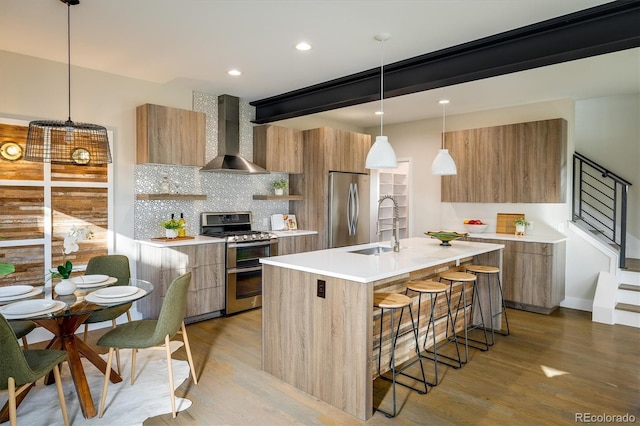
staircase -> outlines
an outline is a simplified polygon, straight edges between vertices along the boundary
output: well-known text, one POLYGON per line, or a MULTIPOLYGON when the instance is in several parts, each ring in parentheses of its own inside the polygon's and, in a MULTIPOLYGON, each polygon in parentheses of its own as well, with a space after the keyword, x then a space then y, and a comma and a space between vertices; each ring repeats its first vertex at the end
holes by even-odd
POLYGON ((640 259, 626 259, 627 269, 620 272, 620 278, 617 289, 614 316, 614 323, 640 328, 640 259))
POLYGON ((631 183, 613 173, 595 162, 576 152, 574 156, 573 181, 572 224, 581 230, 584 238, 589 241, 611 259, 608 270, 600 272, 592 307, 592 321, 610 324, 621 324, 640 328, 640 259, 626 259, 627 231, 627 203, 628 191, 631 183))

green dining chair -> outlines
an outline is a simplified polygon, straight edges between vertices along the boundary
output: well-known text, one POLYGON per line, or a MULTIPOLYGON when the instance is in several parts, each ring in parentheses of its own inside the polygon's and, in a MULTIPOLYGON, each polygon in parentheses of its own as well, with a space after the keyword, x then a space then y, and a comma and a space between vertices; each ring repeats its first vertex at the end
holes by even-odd
POLYGON ((11 426, 16 426, 17 422, 16 405, 16 398, 36 381, 53 370, 60 405, 65 426, 69 425, 67 412, 58 364, 66 359, 66 351, 42 349, 38 350, 21 350, 17 338, 6 318, 0 314, 0 390, 8 390, 9 418, 11 426))
POLYGON ((16 336, 17 339, 22 339, 23 349, 28 349, 28 342, 26 336, 37 327, 36 323, 32 321, 24 320, 26 321, 13 321, 9 323, 12 330, 16 336))
POLYGON ((157 320, 139 320, 119 325, 109 331, 98 340, 97 345, 109 348, 106 372, 100 406, 99 416, 103 417, 114 349, 132 349, 131 376, 131 385, 135 379, 135 362, 137 350, 159 346, 165 344, 168 369, 168 377, 171 399, 171 404, 173 419, 176 415, 170 343, 171 338, 181 330, 193 381, 197 385, 197 381, 192 356, 184 322, 186 308, 187 292, 191 279, 191 271, 176 278, 170 285, 167 291, 157 320))
MULTIPOLYGON (((118 281, 111 285, 129 285, 130 273, 129 259, 123 255, 114 254, 97 256, 90 259, 85 270, 85 275, 98 274, 107 275, 118 279, 118 281)), ((116 327, 116 319, 123 314, 126 314, 129 322, 131 321, 131 315, 129 311, 132 306, 132 302, 127 304, 99 311, 92 314, 85 320, 84 327, 83 340, 87 341, 88 325, 108 321, 112 321, 112 327, 116 327)), ((121 369, 119 352, 116 352, 117 368, 119 374, 121 369)))

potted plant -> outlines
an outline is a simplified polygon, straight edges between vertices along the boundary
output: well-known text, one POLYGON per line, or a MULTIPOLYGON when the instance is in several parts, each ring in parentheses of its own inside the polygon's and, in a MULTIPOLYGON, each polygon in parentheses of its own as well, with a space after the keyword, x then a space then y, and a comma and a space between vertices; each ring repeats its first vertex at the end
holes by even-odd
POLYGON ((182 227, 178 220, 177 220, 173 218, 169 220, 161 222, 162 227, 165 228, 165 232, 166 238, 176 238, 178 234, 178 230, 182 227))
POLYGON ((272 185, 274 189, 275 193, 275 195, 283 195, 284 193, 284 188, 285 190, 288 186, 288 180, 284 178, 274 181, 272 185))
POLYGON ((515 220, 514 223, 516 229, 515 231, 515 235, 525 235, 525 227, 529 226, 531 224, 524 217, 520 217, 515 220))

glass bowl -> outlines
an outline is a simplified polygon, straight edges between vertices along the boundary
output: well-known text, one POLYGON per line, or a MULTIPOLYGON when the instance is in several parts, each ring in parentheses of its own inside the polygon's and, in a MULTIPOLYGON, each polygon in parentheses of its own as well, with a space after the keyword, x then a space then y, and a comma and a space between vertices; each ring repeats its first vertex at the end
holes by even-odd
POLYGON ((432 238, 437 239, 441 241, 441 246, 451 246, 450 241, 452 241, 464 237, 468 235, 467 233, 459 233, 455 232, 439 231, 435 232, 433 231, 424 233, 432 238))

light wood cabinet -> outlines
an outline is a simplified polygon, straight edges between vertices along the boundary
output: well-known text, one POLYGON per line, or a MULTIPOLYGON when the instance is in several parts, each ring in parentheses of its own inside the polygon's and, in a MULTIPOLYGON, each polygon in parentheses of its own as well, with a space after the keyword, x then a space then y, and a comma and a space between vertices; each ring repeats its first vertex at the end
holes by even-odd
POLYGON ((302 158, 303 154, 302 131, 273 125, 263 125, 253 127, 253 162, 258 165, 270 171, 291 173, 295 174, 303 172, 303 163, 302 158))
POLYGON ((565 290, 565 277, 566 245, 564 241, 556 243, 546 243, 474 238, 467 238, 472 241, 500 244, 504 244, 502 272, 502 283, 505 302, 508 307, 546 314, 550 313, 557 307, 564 298, 565 290))
POLYGON ((299 223, 303 224, 304 228, 318 231, 313 250, 324 249, 328 247, 328 207, 329 171, 335 171, 361 173, 369 173, 365 166, 366 156, 371 145, 371 136, 337 129, 325 128, 303 130, 303 157, 304 173, 300 175, 291 175, 289 182, 291 193, 304 195, 304 200, 290 202, 290 212, 296 215, 299 223))
POLYGON ((138 310, 142 313, 144 318, 157 319, 168 287, 175 278, 187 272, 192 272, 192 277, 188 292, 186 312, 187 322, 191 322, 201 319, 206 319, 208 314, 217 313, 225 308, 225 257, 225 244, 197 244, 184 246, 164 247, 157 247, 139 243, 139 253, 137 267, 137 277, 149 281, 155 286, 152 294, 138 301, 138 310))
POLYGON ((447 202, 510 203, 564 203, 566 199, 566 178, 567 122, 563 118, 450 132, 445 133, 445 146, 449 151, 457 166, 457 176, 443 176, 441 182, 441 201, 447 202))
POLYGON ((299 253, 310 251, 314 249, 316 237, 318 236, 314 234, 310 234, 308 235, 293 236, 287 237, 283 237, 278 239, 278 255, 283 255, 299 253))
POLYGON ((206 125, 206 113, 150 104, 145 104, 137 107, 137 143, 136 160, 137 164, 146 163, 171 164, 175 165, 196 166, 202 167, 205 163, 206 125))

